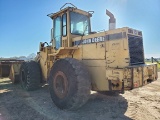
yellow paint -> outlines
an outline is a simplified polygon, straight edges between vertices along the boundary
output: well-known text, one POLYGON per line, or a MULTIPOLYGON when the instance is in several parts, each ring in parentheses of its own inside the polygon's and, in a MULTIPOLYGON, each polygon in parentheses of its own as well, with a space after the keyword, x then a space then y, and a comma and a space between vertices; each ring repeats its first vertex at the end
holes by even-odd
MULTIPOLYGON (((157 68, 155 64, 151 65, 142 65, 130 66, 130 57, 129 52, 128 39, 127 35, 133 33, 128 33, 128 29, 132 29, 127 27, 110 30, 87 35, 74 35, 70 33, 70 18, 69 13, 71 10, 78 13, 91 17, 91 14, 82 10, 75 8, 69 9, 71 8, 65 8, 51 16, 52 20, 58 16, 62 16, 65 13, 67 13, 67 36, 62 36, 61 46, 58 50, 54 48, 55 44, 54 37, 51 42, 53 44, 49 46, 42 46, 40 42, 40 50, 36 58, 36 61, 39 62, 42 70, 43 79, 47 80, 48 76, 49 76, 50 70, 56 60, 68 57, 72 57, 83 62, 87 67, 91 76, 92 80, 92 90, 98 91, 121 90, 124 81, 124 89, 130 89, 133 87, 139 87, 143 85, 147 84, 147 79, 151 79, 155 80, 157 77, 157 68), (122 34, 122 37, 108 40, 104 39, 107 36, 119 33, 122 34), (94 38, 100 42, 95 42, 93 38, 94 38), (116 86, 110 86, 111 83, 116 86), (90 41, 93 39, 94 43, 90 41), (77 42, 79 44, 73 44, 77 42), (110 84, 109 83, 110 80, 110 84)), ((140 36, 139 34, 134 36, 140 36)))

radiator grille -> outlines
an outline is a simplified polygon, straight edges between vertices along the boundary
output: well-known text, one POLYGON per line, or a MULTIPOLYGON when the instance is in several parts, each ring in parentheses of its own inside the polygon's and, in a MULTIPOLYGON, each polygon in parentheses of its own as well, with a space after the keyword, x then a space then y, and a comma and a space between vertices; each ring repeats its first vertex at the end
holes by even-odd
POLYGON ((129 50, 130 58, 130 65, 143 64, 144 64, 144 57, 143 42, 142 37, 136 36, 128 35, 129 50))

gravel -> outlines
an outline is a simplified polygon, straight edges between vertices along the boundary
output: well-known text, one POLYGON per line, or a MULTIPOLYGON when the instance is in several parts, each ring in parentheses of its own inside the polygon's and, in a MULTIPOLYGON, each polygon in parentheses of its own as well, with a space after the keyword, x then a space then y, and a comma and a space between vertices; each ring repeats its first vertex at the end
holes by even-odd
POLYGON ((28 92, 23 90, 19 84, 14 85, 8 78, 0 79, 0 120, 33 120, 31 119, 38 120, 107 120, 133 120, 131 119, 140 120, 160 120, 160 79, 140 88, 135 89, 130 91, 126 91, 125 94, 121 94, 117 96, 108 96, 102 95, 92 91, 90 98, 86 104, 78 110, 74 111, 67 111, 58 109, 52 102, 48 88, 48 85, 44 85, 39 90, 33 91, 28 92))

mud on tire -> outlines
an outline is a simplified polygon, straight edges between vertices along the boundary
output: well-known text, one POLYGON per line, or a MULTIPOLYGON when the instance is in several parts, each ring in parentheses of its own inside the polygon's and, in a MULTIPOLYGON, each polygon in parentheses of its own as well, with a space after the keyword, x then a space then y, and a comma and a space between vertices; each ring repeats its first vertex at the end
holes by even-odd
POLYGON ((75 110, 77 109, 86 103, 89 97, 90 93, 91 82, 89 74, 86 68, 82 63, 75 59, 71 58, 64 58, 66 59, 61 59, 55 62, 50 72, 49 81, 49 88, 51 96, 52 99, 56 106, 60 108, 60 109, 75 110))
POLYGON ((40 85, 41 77, 41 71, 40 67, 38 63, 34 61, 29 61, 31 62, 26 62, 22 63, 20 70, 20 80, 22 88, 28 91, 36 90, 40 85))

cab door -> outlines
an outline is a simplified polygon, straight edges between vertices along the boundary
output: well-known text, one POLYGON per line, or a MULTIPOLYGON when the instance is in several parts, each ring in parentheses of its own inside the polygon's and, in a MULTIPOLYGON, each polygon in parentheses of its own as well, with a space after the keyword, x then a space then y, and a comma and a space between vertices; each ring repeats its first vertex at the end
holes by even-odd
POLYGON ((56 49, 59 49, 61 46, 61 42, 62 36, 61 38, 62 35, 61 30, 62 32, 61 27, 61 22, 62 24, 61 20, 61 16, 59 16, 55 18, 53 22, 54 23, 53 26, 54 26, 53 29, 53 36, 55 41, 55 45, 56 49))

